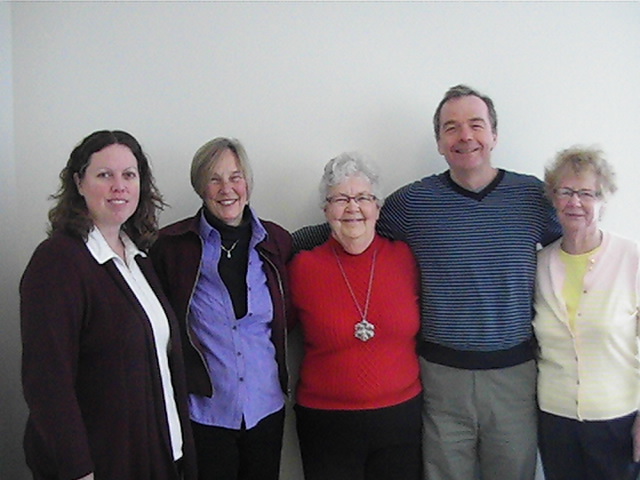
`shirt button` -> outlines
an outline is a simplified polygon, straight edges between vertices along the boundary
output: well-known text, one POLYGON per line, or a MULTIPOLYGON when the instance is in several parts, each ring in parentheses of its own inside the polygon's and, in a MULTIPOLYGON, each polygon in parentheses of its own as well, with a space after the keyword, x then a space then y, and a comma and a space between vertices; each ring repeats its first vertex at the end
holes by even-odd
POLYGON ((239 381, 242 382, 244 381, 244 377, 239 377, 239 381))

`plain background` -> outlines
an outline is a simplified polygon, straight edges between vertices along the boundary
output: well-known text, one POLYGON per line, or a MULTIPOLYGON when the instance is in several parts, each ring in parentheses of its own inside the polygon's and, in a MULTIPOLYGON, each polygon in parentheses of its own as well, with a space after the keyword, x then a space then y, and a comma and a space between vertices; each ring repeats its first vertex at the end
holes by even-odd
MULTIPOLYGON (((193 152, 204 142, 216 136, 235 136, 243 142, 253 163, 256 181, 252 204, 260 214, 292 230, 323 219, 318 203, 317 185, 324 163, 342 151, 360 150, 379 164, 388 193, 409 181, 447 168, 435 147, 431 123, 432 113, 445 91, 454 84, 467 83, 494 98, 499 118, 499 141, 492 160, 496 166, 542 176, 544 166, 557 150, 577 143, 601 146, 619 172, 619 192, 611 201, 603 223, 605 228, 640 239, 639 143, 640 139, 640 3, 634 2, 335 2, 132 2, 0 2, 0 214, 2 223, 0 297, 0 479, 26 480, 21 441, 26 412, 20 385, 20 346, 17 284, 34 247, 45 237, 48 196, 57 189, 57 177, 75 144, 96 129, 125 129, 137 136, 151 159, 157 182, 171 207, 162 214, 162 224, 193 214, 200 204, 189 184, 188 171, 193 152)), ((283 480, 302 478, 291 416, 285 440, 283 480)))

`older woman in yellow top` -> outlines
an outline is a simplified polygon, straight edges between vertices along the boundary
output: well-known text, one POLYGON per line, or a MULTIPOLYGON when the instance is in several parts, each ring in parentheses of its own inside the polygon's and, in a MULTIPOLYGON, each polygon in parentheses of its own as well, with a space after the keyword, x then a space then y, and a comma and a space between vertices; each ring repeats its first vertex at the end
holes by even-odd
POLYGON ((638 329, 640 294, 640 249, 638 243, 601 230, 599 221, 608 197, 616 191, 614 172, 600 150, 575 147, 560 152, 545 173, 545 183, 563 229, 563 237, 539 252, 536 288, 534 329, 539 345, 538 397, 540 410, 539 443, 546 480, 636 480, 640 469, 640 425, 637 415, 640 398, 640 366, 638 358, 638 329))

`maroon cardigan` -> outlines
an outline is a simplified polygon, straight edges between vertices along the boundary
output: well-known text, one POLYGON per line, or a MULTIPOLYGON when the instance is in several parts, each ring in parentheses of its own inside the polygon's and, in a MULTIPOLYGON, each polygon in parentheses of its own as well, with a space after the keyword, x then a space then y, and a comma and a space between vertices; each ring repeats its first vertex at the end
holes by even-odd
MULTIPOLYGON (((29 408, 29 413, 24 442, 27 463, 37 478, 75 479, 94 471, 96 480, 173 480, 179 478, 173 461, 160 376, 151 326, 145 313, 112 260, 102 266, 95 260, 82 240, 62 233, 56 233, 37 247, 23 275, 20 286, 23 353, 22 374, 24 395, 29 408)), ((172 342, 169 355, 173 386, 183 431, 183 462, 185 479, 196 479, 195 455, 188 413, 186 388, 180 342, 172 342)), ((137 262, 163 306, 169 320, 172 340, 179 338, 175 318, 148 258, 136 256, 137 262)))
MULTIPOLYGON (((202 245, 199 233, 200 210, 196 215, 163 228, 158 239, 151 248, 150 255, 166 294, 179 320, 187 376, 188 392, 203 396, 213 396, 213 389, 208 368, 204 359, 201 343, 188 323, 188 314, 192 294, 199 274, 202 251, 202 245)), ((284 393, 289 394, 288 371, 286 361, 286 346, 287 330, 291 324, 289 288, 286 263, 291 256, 292 241, 289 232, 273 222, 258 219, 267 232, 267 238, 258 244, 256 248, 262 260, 273 305, 274 316, 272 324, 272 341, 275 347, 280 383, 284 393)))

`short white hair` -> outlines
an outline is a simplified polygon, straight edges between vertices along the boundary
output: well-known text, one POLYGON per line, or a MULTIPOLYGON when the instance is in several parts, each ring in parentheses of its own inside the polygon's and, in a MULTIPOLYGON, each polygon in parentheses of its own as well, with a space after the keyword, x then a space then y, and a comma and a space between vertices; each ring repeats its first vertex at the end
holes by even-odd
POLYGON ((377 169, 374 165, 361 154, 357 152, 345 152, 332 159, 325 165, 323 175, 319 187, 321 208, 325 208, 327 204, 327 198, 331 189, 337 185, 341 184, 349 178, 356 176, 366 179, 371 185, 372 194, 376 197, 376 202, 380 208, 384 202, 384 198, 382 193, 379 176, 377 169))

